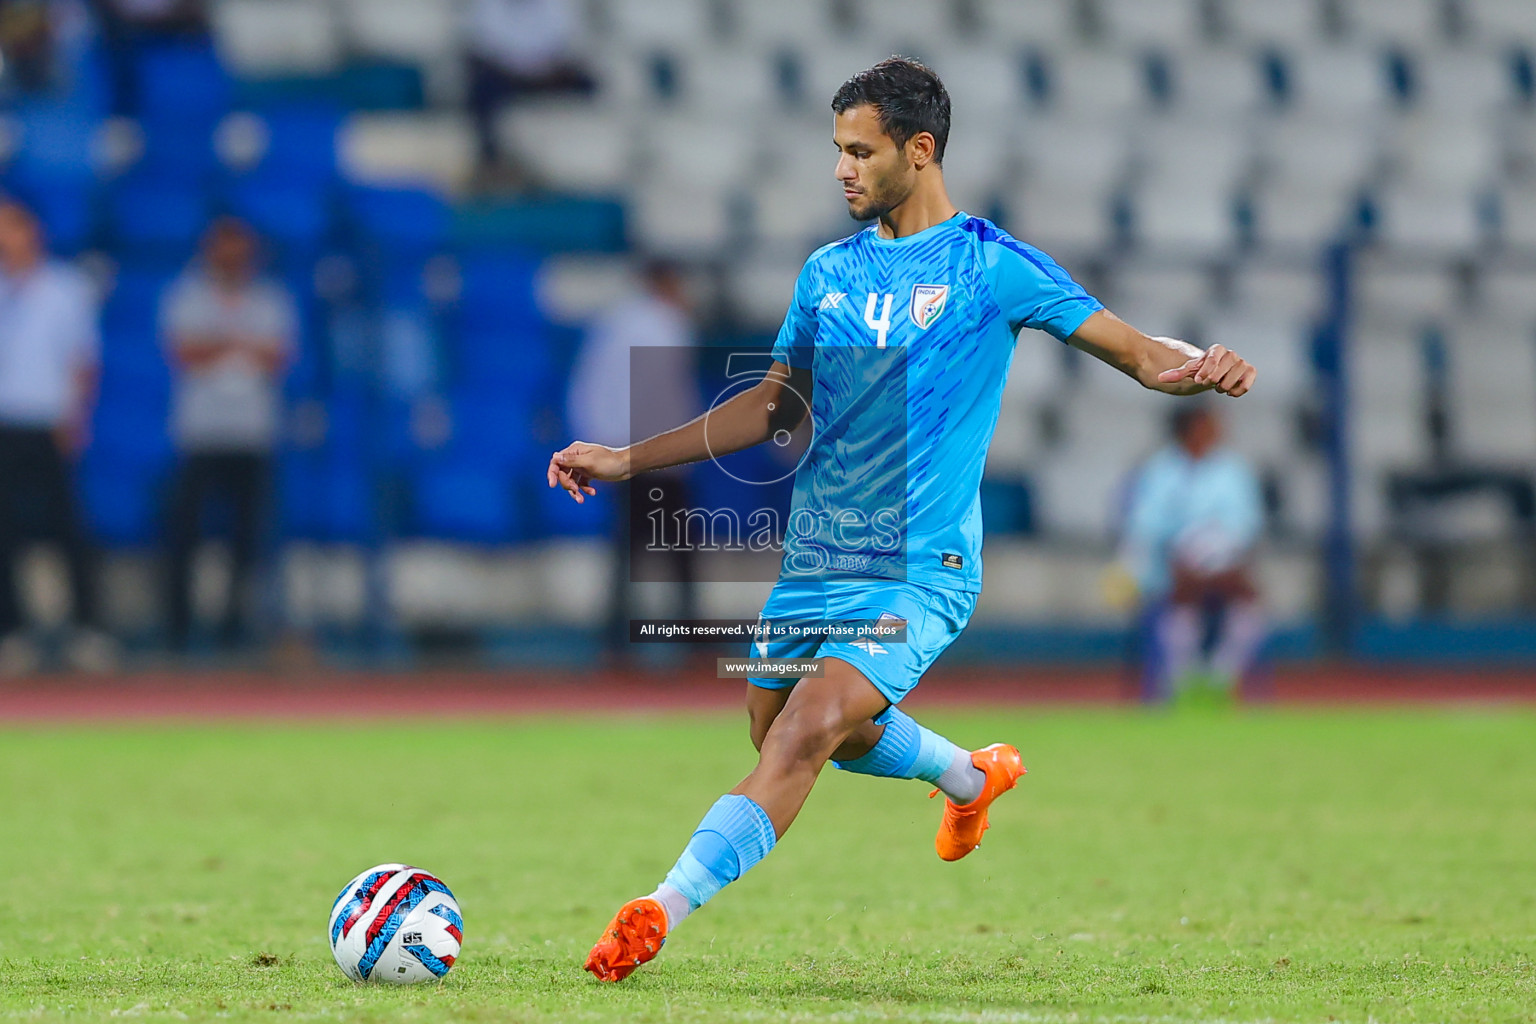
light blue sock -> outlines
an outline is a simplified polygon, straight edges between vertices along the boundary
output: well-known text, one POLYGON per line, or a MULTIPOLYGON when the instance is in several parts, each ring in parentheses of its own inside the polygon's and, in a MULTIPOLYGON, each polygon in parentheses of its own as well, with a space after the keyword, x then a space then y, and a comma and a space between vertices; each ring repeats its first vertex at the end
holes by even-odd
MULTIPOLYGON (((754 801, 743 795, 729 794, 720 798, 705 815, 682 854, 662 884, 686 897, 691 913, 765 857, 776 844, 776 834, 767 813, 754 801)), ((677 924, 669 910, 669 926, 677 924)))
POLYGON ((918 723, 893 705, 873 721, 886 726, 881 738, 869 752, 852 761, 834 763, 839 769, 872 776, 923 780, 937 786, 956 804, 969 803, 979 796, 986 776, 972 764, 969 752, 918 723))

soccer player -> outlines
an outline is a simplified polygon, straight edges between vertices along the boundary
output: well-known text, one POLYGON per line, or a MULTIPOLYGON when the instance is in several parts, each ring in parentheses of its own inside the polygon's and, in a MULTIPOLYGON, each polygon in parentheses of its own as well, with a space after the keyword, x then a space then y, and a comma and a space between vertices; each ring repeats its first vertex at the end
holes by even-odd
POLYGON ((1178 396, 1214 390, 1237 398, 1253 387, 1255 368, 1227 349, 1146 336, 1107 311, 1045 254, 1014 239, 985 219, 958 212, 945 191, 942 163, 950 125, 950 99, 936 74, 916 61, 894 56, 848 79, 832 100, 836 169, 851 216, 872 226, 814 252, 802 269, 765 378, 686 425, 621 449, 577 442, 552 455, 547 478, 582 503, 598 481, 616 481, 778 440, 810 416, 814 435, 797 471, 781 575, 762 612, 764 622, 904 622, 905 644, 829 636, 754 642, 754 655, 822 659, 823 675, 807 679, 750 678, 747 696, 751 738, 760 755, 755 769, 707 812, 676 863, 655 891, 621 907, 584 965, 601 980, 620 981, 654 956, 681 921, 768 854, 792 823, 825 763, 868 776, 925 780, 947 796, 935 848, 945 861, 963 858, 980 844, 991 804, 1025 772, 1018 750, 1002 742, 971 752, 917 724, 898 707, 924 672, 966 625, 980 591, 980 481, 1017 335, 1023 327, 1038 328, 1120 369, 1143 386, 1178 396))

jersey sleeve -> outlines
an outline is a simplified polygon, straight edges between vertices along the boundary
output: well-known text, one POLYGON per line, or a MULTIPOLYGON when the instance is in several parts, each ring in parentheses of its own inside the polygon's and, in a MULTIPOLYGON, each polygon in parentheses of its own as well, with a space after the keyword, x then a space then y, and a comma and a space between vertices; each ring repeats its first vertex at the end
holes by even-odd
POLYGON ((1104 308, 1046 254, 999 232, 996 236, 980 241, 985 275, 995 300, 1014 333, 1024 327, 1042 330, 1063 341, 1070 337, 1091 314, 1104 308))
POLYGON ((813 263, 808 260, 798 276, 789 308, 772 349, 772 359, 791 367, 810 368, 812 364, 817 327, 817 303, 812 279, 813 263))

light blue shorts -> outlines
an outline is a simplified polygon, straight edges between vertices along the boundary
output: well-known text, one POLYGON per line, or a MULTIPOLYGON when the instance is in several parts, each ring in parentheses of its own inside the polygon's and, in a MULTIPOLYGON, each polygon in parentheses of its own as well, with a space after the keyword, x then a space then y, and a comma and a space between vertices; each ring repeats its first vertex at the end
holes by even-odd
MULTIPOLYGON (((835 657, 854 666, 893 704, 897 704, 912 690, 932 663, 961 633, 974 610, 978 594, 928 587, 906 582, 868 577, 856 579, 781 579, 773 589, 759 617, 762 622, 826 623, 879 620, 885 615, 906 621, 906 643, 865 640, 832 641, 812 633, 790 639, 751 644, 748 657, 789 658, 835 657)), ((793 687, 799 679, 751 677, 749 683, 769 690, 793 687)))

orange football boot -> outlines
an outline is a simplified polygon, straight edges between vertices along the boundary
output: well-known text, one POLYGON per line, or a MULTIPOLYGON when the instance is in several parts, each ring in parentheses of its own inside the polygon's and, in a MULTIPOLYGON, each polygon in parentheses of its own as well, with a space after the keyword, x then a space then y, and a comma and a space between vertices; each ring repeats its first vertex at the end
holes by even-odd
MULTIPOLYGON (((944 861, 957 861, 979 846, 984 832, 988 827, 988 809, 993 801, 1003 793, 1014 788, 1019 778, 1026 772, 1019 751, 1010 744, 996 743, 971 753, 971 762, 987 776, 979 797, 967 804, 957 805, 946 797, 944 815, 935 840, 936 852, 944 861)), ((929 796, 936 796, 940 791, 936 789, 929 796)))
POLYGON ((589 953, 583 968, 603 981, 617 982, 625 978, 639 966, 654 958, 664 943, 667 930, 667 915, 661 904, 649 896, 628 901, 617 913, 602 936, 589 953))

